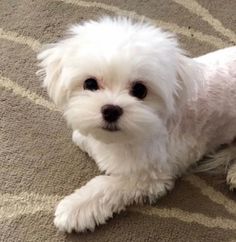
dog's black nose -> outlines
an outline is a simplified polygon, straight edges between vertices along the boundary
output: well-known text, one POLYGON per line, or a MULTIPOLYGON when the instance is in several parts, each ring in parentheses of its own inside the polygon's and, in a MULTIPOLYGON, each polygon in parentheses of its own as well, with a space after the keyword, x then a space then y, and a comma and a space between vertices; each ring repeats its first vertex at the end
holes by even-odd
POLYGON ((104 120, 110 123, 117 121, 119 118, 123 113, 123 111, 121 107, 116 105, 106 104, 108 105, 104 105, 101 110, 103 117, 104 120))

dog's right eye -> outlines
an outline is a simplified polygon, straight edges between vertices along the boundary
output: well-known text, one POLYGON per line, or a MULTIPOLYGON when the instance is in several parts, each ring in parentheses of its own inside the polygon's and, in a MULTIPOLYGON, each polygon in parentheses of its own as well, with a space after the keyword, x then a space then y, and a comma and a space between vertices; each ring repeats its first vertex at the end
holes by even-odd
POLYGON ((147 92, 147 88, 142 82, 136 81, 138 82, 134 82, 130 91, 130 94, 135 97, 141 100, 145 98, 147 94, 148 90, 147 92))
POLYGON ((87 90, 95 91, 99 89, 98 85, 97 80, 93 78, 90 78, 84 81, 84 83, 83 87, 86 91, 87 90))

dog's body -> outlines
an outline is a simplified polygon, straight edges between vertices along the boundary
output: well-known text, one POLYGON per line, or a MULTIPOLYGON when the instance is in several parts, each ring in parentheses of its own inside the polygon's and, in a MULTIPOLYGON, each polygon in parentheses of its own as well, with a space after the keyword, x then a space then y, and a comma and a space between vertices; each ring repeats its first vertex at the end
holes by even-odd
MULTIPOLYGON (((43 60, 41 64, 46 75, 44 82, 54 102, 64 109, 66 119, 73 129, 73 140, 95 160, 100 170, 105 172, 105 175, 97 176, 80 189, 60 202, 55 213, 55 225, 61 230, 70 231, 83 231, 87 229, 93 230, 96 224, 102 224, 116 212, 123 210, 127 205, 149 198, 150 202, 163 195, 169 190, 173 188, 175 179, 182 174, 192 165, 206 154, 215 151, 221 144, 231 144, 236 135, 236 47, 227 48, 195 59, 191 59, 184 56, 173 36, 149 25, 143 24, 134 24, 127 20, 121 19, 114 20, 106 19, 97 22, 90 22, 73 29, 74 35, 70 38, 43 52, 39 57, 43 60)), ((236 187, 236 171, 230 170, 230 176, 229 181, 232 188, 236 187)))

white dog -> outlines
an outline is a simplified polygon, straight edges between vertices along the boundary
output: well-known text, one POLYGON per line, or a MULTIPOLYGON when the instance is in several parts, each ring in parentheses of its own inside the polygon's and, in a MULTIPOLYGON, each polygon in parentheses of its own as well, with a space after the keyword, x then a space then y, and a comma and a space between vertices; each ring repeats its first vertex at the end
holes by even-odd
MULTIPOLYGON (((174 180, 205 155, 216 150, 221 144, 231 144, 236 135, 236 47, 220 50, 198 58, 192 59, 186 56, 179 46, 175 36, 147 23, 133 23, 130 19, 118 18, 104 18, 97 22, 91 21, 72 27, 71 34, 68 38, 50 46, 39 55, 41 70, 44 75, 44 84, 51 98, 63 111, 68 124, 73 128, 73 140, 81 149, 89 154, 97 162, 98 168, 106 174, 95 177, 84 186, 62 200, 56 209, 54 223, 60 230, 69 232, 73 230, 78 231, 93 230, 97 224, 102 224, 115 213, 119 212, 129 205, 147 198, 151 203, 174 187, 174 180)), ((233 148, 229 147, 226 151, 228 158, 219 160, 206 164, 205 168, 212 168, 225 162, 228 168, 228 182, 232 188, 236 188, 236 165, 231 162, 236 155, 233 148)))

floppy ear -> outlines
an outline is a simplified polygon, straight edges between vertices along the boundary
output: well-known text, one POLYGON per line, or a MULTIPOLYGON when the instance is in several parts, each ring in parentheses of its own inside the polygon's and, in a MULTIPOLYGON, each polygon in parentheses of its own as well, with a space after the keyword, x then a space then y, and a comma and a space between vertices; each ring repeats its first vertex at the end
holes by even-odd
POLYGON ((177 100, 181 103, 185 102, 188 99, 196 97, 197 92, 203 82, 202 66, 193 59, 186 56, 182 53, 178 53, 177 58, 177 94, 176 92, 177 100))
POLYGON ((61 78, 62 68, 62 64, 63 54, 58 44, 53 44, 55 45, 48 45, 46 49, 39 53, 38 58, 40 62, 39 66, 42 68, 36 73, 43 79, 43 86, 47 88, 48 93, 50 97, 54 102, 54 103, 60 107, 62 107, 65 102, 67 91, 65 87, 63 86, 63 82, 61 78))

